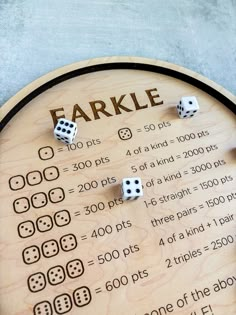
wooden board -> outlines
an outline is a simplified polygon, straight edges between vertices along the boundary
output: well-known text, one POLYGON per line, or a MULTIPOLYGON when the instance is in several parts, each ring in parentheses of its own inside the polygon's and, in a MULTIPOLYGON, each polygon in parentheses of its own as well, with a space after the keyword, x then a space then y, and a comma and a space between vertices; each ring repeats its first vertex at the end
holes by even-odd
POLYGON ((235 97, 221 87, 197 74, 177 66, 159 61, 140 58, 114 57, 81 62, 57 70, 35 81, 6 103, 1 110, 1 168, 0 187, 1 201, 0 224, 0 315, 57 314, 78 314, 115 315, 126 314, 149 315, 178 314, 185 315, 228 315, 236 313, 235 292, 235 246, 236 242, 235 225, 236 194, 235 187, 235 97), (74 119, 78 124, 78 134, 74 144, 65 146, 53 138, 53 128, 55 120, 63 115, 68 119, 74 119), (141 177, 145 195, 135 201, 121 201, 120 185, 122 177, 141 177), (179 119, 176 110, 180 97, 195 94, 200 106, 200 112, 192 119, 179 119))

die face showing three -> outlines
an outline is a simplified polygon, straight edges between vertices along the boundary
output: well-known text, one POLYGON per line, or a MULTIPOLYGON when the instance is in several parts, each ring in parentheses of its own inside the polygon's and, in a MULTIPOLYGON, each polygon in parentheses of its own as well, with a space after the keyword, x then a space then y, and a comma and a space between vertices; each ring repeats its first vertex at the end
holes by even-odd
POLYGON ((53 226, 53 223, 51 217, 47 215, 41 217, 39 217, 36 222, 37 227, 38 231, 43 232, 45 232, 51 230, 53 226))
POLYGON ((60 227, 65 225, 69 224, 71 220, 70 213, 66 210, 63 210, 56 212, 54 215, 55 224, 60 227))
POLYGON ((35 233, 35 229, 34 224, 32 221, 28 220, 23 222, 18 225, 18 233, 21 238, 26 238, 31 236, 35 233))
POLYGON ((56 139, 61 141, 66 144, 70 144, 73 143, 74 140, 77 133, 77 127, 76 123, 73 122, 64 118, 60 118, 58 121, 56 126, 54 130, 54 135, 56 139))
POLYGON ((142 196, 143 196, 143 193, 141 179, 138 177, 134 177, 130 178, 124 178, 122 181, 122 196, 123 200, 133 200, 137 199, 142 196))
POLYGON ((192 117, 196 114, 199 109, 199 106, 197 100, 195 96, 185 96, 187 97, 182 97, 179 104, 177 105, 177 109, 179 117, 182 118, 187 118, 192 117))

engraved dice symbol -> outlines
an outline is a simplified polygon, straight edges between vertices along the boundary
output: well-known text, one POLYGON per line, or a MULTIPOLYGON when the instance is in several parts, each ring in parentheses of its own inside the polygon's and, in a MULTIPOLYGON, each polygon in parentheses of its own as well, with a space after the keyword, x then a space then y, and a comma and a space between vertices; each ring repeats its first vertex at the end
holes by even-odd
POLYGON ((186 97, 182 97, 179 104, 177 106, 177 110, 180 118, 186 118, 193 117, 199 109, 199 106, 196 97, 192 96, 188 96, 186 97))
POLYGON ((48 280, 51 285, 56 285, 62 283, 65 279, 65 273, 63 267, 59 266, 56 266, 49 269, 47 274, 48 280))
POLYGON ((49 146, 45 146, 47 147, 43 147, 38 150, 38 154, 40 159, 43 160, 47 160, 53 158, 54 154, 53 148, 49 146))
POLYGON ((59 171, 57 167, 53 166, 47 168, 45 168, 43 172, 45 180, 50 181, 56 180, 59 176, 59 171))
POLYGON ((61 294, 61 295, 56 297, 54 300, 54 307, 57 314, 63 314, 67 313, 71 310, 72 306, 72 302, 70 296, 67 294, 61 294))
POLYGON ((34 311, 33 309, 34 315, 51 315, 53 314, 51 304, 47 301, 43 301, 39 303, 34 306, 34 311))
POLYGON ((31 201, 34 208, 39 208, 44 207, 47 203, 47 197, 45 193, 41 192, 39 193, 37 193, 33 195, 32 194, 31 201))
POLYGON ((29 200, 25 197, 21 197, 23 198, 19 198, 14 201, 13 204, 14 211, 17 213, 22 213, 28 211, 30 209, 30 205, 29 200))
POLYGON ((71 278, 75 278, 81 276, 84 272, 84 267, 82 261, 78 259, 74 259, 76 260, 69 261, 66 266, 68 276, 71 278))
POLYGON ((127 140, 132 138, 132 133, 130 129, 128 128, 122 128, 118 130, 118 134, 120 139, 123 140, 127 140))
POLYGON ((64 190, 62 188, 58 187, 58 188, 51 189, 49 192, 49 198, 52 203, 57 203, 63 201, 65 197, 64 190))
POLYGON ((27 281, 28 283, 28 287, 31 292, 36 292, 40 291, 44 289, 46 285, 46 280, 44 274, 40 272, 39 272, 30 276, 27 281))
POLYGON ((54 135, 56 139, 61 141, 66 144, 70 144, 73 143, 74 140, 77 133, 77 124, 64 118, 59 118, 56 126, 54 130, 54 135))
POLYGON ((14 176, 9 179, 9 185, 10 189, 15 190, 13 191, 21 189, 25 186, 25 181, 23 176, 19 175, 15 176, 14 176))
POLYGON ((24 249, 22 254, 23 258, 23 261, 27 264, 32 264, 36 262, 40 259, 40 252, 38 247, 34 245, 29 247, 28 247, 24 249))
POLYGON ((60 227, 65 225, 69 224, 71 220, 70 213, 66 210, 62 210, 57 212, 54 214, 54 220, 56 225, 60 227))
POLYGON ((37 185, 41 183, 42 181, 42 176, 40 172, 38 171, 33 171, 29 173, 28 173, 26 177, 27 181, 27 183, 31 186, 37 185))
POLYGON ((18 227, 18 233, 20 237, 25 238, 32 236, 35 232, 34 222, 33 224, 33 222, 29 220, 30 221, 25 221, 19 224, 18 227))
POLYGON ((84 286, 77 289, 73 292, 73 296, 74 302, 76 306, 81 307, 88 305, 90 303, 92 298, 91 295, 89 288, 88 288, 84 286))
POLYGON ((132 178, 124 178, 122 181, 122 186, 121 188, 122 192, 122 196, 123 200, 135 200, 141 196, 143 196, 143 192, 142 188, 141 179, 138 177, 134 177, 132 178))
POLYGON ((53 225, 53 223, 51 217, 48 215, 44 215, 46 216, 39 217, 36 222, 37 228, 40 232, 45 232, 52 229, 53 225))
POLYGON ((56 240, 51 240, 44 242, 42 245, 42 252, 45 257, 48 258, 52 257, 58 254, 59 250, 59 248, 56 240))
POLYGON ((66 251, 70 251, 74 249, 75 247, 76 249, 77 243, 76 237, 72 234, 67 234, 69 235, 63 235, 65 236, 61 237, 60 242, 62 250, 66 251))

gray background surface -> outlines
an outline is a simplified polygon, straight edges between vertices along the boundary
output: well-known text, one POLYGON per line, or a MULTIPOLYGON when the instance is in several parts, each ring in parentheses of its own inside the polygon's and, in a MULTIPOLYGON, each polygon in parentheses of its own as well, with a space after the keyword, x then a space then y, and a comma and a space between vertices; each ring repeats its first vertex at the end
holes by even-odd
POLYGON ((0 0, 0 106, 23 87, 40 76, 50 71, 67 64, 86 59, 105 56, 120 55, 138 56, 159 59, 178 64, 202 74, 236 94, 236 0, 86 0, 0 0))

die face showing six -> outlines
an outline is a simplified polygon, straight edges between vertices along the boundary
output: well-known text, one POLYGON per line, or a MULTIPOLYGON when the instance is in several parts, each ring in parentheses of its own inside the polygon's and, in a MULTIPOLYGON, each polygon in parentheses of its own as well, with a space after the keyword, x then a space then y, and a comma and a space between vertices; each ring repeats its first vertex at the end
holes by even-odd
POLYGON ((74 260, 68 262, 66 266, 68 276, 71 278, 75 278, 80 276, 84 273, 84 269, 82 261, 78 259, 74 259, 74 260))
POLYGON ((179 117, 182 118, 187 118, 192 117, 196 114, 199 109, 199 106, 196 97, 192 96, 185 96, 187 97, 182 97, 179 104, 177 105, 177 109, 179 117))
POLYGON ((51 305, 48 301, 43 301, 39 303, 37 303, 34 307, 33 314, 36 315, 52 315, 53 313, 51 305))
POLYGON ((72 306, 72 302, 70 296, 67 294, 63 294, 59 296, 57 296, 54 300, 54 307, 57 314, 63 314, 67 313, 71 310, 72 306))
POLYGON ((39 272, 30 276, 27 281, 28 283, 28 287, 31 292, 38 292, 44 289, 46 285, 46 282, 44 274, 40 272, 39 272))
POLYGON ((89 288, 88 288, 85 286, 78 288, 73 292, 73 296, 74 302, 77 307, 81 307, 85 306, 89 304, 92 298, 91 295, 89 288))
POLYGON ((123 200, 135 200, 141 196, 143 196, 143 193, 141 179, 138 177, 133 177, 131 178, 124 178, 122 181, 122 196, 123 200))
POLYGON ((48 280, 51 285, 56 285, 62 283, 65 279, 65 273, 63 267, 59 266, 56 266, 49 269, 47 274, 48 280))
POLYGON ((73 143, 73 139, 74 140, 77 133, 77 124, 64 118, 60 118, 58 121, 56 126, 54 130, 54 135, 56 139, 61 141, 66 144, 70 144, 73 143))

